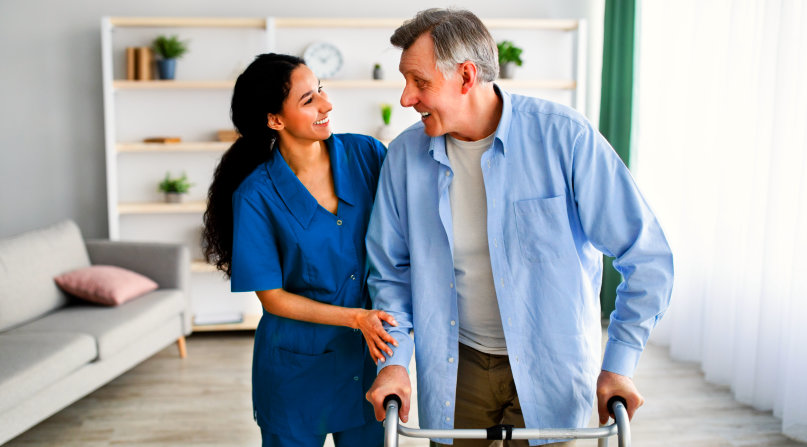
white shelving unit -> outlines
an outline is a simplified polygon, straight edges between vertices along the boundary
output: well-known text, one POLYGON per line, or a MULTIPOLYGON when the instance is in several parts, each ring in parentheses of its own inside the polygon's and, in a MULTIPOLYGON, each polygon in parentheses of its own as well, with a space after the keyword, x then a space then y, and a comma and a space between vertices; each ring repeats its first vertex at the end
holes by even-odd
MULTIPOLYGON (((193 254, 191 291, 194 315, 215 319, 216 315, 242 314, 242 322, 193 326, 195 331, 254 329, 261 314, 260 304, 252 293, 229 293, 229 284, 217 270, 201 260, 200 235, 207 188, 218 160, 231 144, 215 141, 216 130, 231 128, 228 104, 236 76, 259 54, 270 51, 300 55, 308 44, 326 39, 343 52, 344 66, 333 79, 322 80, 335 109, 331 114, 334 131, 373 134, 381 124, 379 104, 393 104, 393 128, 399 132, 420 118, 416 112, 400 107, 399 98, 405 82, 396 69, 400 52, 389 44, 389 36, 405 19, 389 18, 208 18, 104 17, 101 22, 109 233, 112 239, 187 243, 193 254), (125 81, 125 47, 146 46, 159 34, 177 35, 183 40, 189 40, 189 53, 178 61, 177 80, 125 81), (164 204, 156 186, 168 170, 175 175, 185 170, 194 184, 186 204, 164 204), (180 136, 182 143, 142 143, 144 138, 156 136, 180 136), (371 80, 372 66, 380 62, 386 74, 384 80, 371 80)), ((513 79, 496 81, 508 91, 542 97, 570 105, 585 113, 585 22, 577 20, 497 19, 484 21, 497 41, 509 39, 524 49, 524 64, 513 79)))

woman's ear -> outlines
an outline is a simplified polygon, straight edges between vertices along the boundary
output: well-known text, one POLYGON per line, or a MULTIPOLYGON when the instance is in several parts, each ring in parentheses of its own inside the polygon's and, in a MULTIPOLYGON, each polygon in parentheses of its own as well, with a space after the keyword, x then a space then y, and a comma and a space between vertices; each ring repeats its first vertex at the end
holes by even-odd
POLYGON ((276 131, 280 131, 284 128, 284 124, 282 119, 279 115, 270 113, 267 116, 267 126, 272 129, 276 131))

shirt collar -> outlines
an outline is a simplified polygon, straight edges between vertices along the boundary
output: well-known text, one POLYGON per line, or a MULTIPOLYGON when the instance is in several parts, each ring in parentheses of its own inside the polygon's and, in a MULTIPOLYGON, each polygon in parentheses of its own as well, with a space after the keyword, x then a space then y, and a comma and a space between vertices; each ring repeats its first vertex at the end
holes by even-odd
MULTIPOLYGON (((495 132, 495 136, 493 146, 495 151, 497 148, 505 156, 506 150, 512 116, 512 106, 510 94, 503 90, 494 83, 494 89, 497 94, 502 100, 502 112, 499 123, 495 132), (496 145, 497 139, 502 144, 496 145)), ((429 151, 430 155, 437 161, 448 166, 450 165, 447 157, 445 143, 446 136, 430 137, 429 151)))
MULTIPOLYGON (((290 212, 303 228, 308 228, 316 212, 319 205, 316 200, 299 180, 280 153, 276 145, 272 150, 272 154, 266 164, 266 169, 279 196, 290 212)), ((336 194, 341 201, 353 206, 355 201, 355 191, 350 181, 349 165, 343 143, 332 135, 325 142, 329 150, 336 194)))
MULTIPOLYGON (((506 149, 508 146, 508 138, 513 114, 512 107, 511 95, 494 83, 494 90, 502 100, 502 113, 500 119, 499 124, 495 133, 495 139, 501 142, 500 148, 502 155, 506 155, 506 149)), ((494 140, 494 148, 497 147, 494 140)))

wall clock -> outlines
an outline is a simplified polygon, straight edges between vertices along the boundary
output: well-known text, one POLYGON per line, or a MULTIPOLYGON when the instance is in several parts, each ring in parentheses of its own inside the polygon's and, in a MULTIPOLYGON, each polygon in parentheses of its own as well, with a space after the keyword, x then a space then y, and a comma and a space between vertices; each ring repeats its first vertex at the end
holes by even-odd
POLYGON ((343 62, 342 54, 338 48, 332 44, 325 42, 316 42, 309 45, 305 50, 303 54, 303 58, 306 64, 319 79, 326 79, 335 75, 341 67, 343 62))

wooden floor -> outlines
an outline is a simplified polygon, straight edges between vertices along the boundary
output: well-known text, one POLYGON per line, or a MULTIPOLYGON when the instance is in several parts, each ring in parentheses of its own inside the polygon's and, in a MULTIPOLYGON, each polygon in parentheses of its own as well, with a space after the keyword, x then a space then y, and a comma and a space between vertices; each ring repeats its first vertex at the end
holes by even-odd
MULTIPOLYGON (((175 346, 169 347, 122 376, 6 444, 10 447, 36 446, 83 447, 121 446, 260 446, 260 435, 252 420, 250 388, 251 376, 252 332, 234 333, 199 333, 188 338, 188 359, 179 360, 175 346)), ((650 345, 643 357, 634 380, 647 401, 632 422, 633 446, 805 446, 779 434, 780 421, 767 412, 756 411, 733 401, 727 389, 705 383, 697 365, 670 361, 665 349, 650 345)), ((426 446, 427 441, 401 438, 400 446, 426 446)), ((597 441, 578 441, 577 446, 595 446, 597 441)), ((415 413, 409 425, 418 423, 415 413)))

